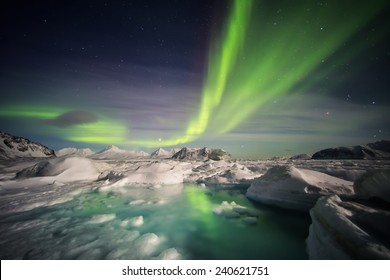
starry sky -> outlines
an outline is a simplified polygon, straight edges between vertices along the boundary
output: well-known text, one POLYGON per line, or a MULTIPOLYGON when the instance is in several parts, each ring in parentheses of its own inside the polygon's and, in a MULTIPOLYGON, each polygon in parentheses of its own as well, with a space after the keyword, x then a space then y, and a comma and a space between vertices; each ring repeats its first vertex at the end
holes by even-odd
POLYGON ((390 6, 386 0, 358 1, 205 0, 125 1, 5 1, 0 11, 0 130, 39 142, 54 149, 66 147, 88 147, 97 150, 111 144, 127 149, 152 151, 159 147, 222 147, 238 158, 258 158, 306 153, 333 146, 362 144, 390 138, 390 6))

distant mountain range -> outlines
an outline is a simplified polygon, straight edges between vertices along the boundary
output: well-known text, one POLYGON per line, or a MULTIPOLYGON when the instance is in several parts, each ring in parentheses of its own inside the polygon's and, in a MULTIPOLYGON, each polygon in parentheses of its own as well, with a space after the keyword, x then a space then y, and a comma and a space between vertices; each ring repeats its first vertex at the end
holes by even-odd
MULTIPOLYGON (((134 158, 145 158, 149 157, 156 158, 170 158, 178 160, 229 160, 231 155, 222 149, 202 148, 174 148, 168 151, 160 148, 150 154, 143 151, 130 151, 121 149, 117 146, 111 145, 96 153, 89 149, 65 148, 57 151, 56 153, 51 149, 41 144, 34 142, 22 137, 14 136, 0 131, 0 159, 9 159, 35 157, 55 157, 56 155, 60 157, 71 156, 88 157, 92 159, 113 160, 124 160, 134 158)), ((383 140, 373 143, 349 147, 340 147, 323 149, 313 154, 312 159, 390 159, 390 141, 383 140)), ((310 159, 310 155, 300 154, 289 159, 310 159)))
POLYGON ((176 153, 181 150, 179 149, 181 148, 174 148, 168 151, 163 149, 164 148, 160 148, 151 153, 152 158, 153 157, 162 158, 170 158, 176 153))
POLYGON ((390 141, 383 140, 374 143, 370 143, 365 145, 361 145, 349 147, 342 147, 330 148, 319 151, 313 154, 312 159, 390 159, 390 141))
POLYGON ((7 133, 0 132, 0 159, 10 159, 30 157, 55 157, 54 151, 43 145, 29 140, 25 138, 11 135, 7 133))
POLYGON ((230 154, 229 154, 225 151, 222 149, 212 149, 204 147, 205 148, 185 148, 187 147, 183 148, 172 156, 173 159, 186 160, 204 160, 208 159, 217 160, 223 160, 230 159, 230 154))
POLYGON ((130 151, 121 149, 118 147, 113 145, 109 145, 111 146, 108 146, 102 150, 90 156, 89 157, 93 159, 104 159, 111 160, 109 159, 116 160, 124 160, 130 158, 134 158, 147 157, 151 156, 149 154, 143 151, 130 151))
POLYGON ((75 148, 64 148, 55 152, 56 156, 60 157, 67 156, 75 156, 86 157, 90 156, 95 153, 90 149, 88 148, 79 149, 75 148))

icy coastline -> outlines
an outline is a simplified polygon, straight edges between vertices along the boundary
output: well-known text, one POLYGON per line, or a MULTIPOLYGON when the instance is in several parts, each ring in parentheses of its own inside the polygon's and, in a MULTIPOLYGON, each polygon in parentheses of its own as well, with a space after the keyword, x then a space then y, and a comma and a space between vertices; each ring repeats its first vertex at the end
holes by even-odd
MULTIPOLYGON (((234 189, 237 184, 250 185, 246 193, 246 197, 256 202, 285 209, 310 213, 312 221, 307 240, 307 252, 311 259, 360 259, 371 258, 375 259, 390 258, 389 241, 390 234, 383 225, 389 224, 389 211, 390 161, 382 160, 361 161, 357 160, 332 160, 286 159, 259 161, 222 159, 214 160, 204 155, 210 152, 181 151, 180 155, 190 154, 190 159, 174 159, 166 157, 167 153, 161 150, 151 156, 141 153, 131 154, 111 146, 97 155, 87 150, 64 149, 60 157, 48 158, 30 158, 1 160, 0 189, 0 197, 2 217, 6 217, 9 213, 22 213, 62 204, 72 200, 82 193, 93 191, 107 195, 111 193, 121 195, 129 193, 128 185, 139 186, 131 191, 142 193, 146 190, 152 190, 160 196, 151 201, 145 197, 131 201, 128 205, 164 204, 181 192, 183 183, 193 183, 202 188, 219 185, 234 189)), ((160 245, 160 237, 152 233, 145 236, 137 234, 136 228, 144 224, 144 217, 138 215, 121 222, 122 226, 134 228, 131 239, 136 248, 140 242, 140 254, 131 256, 124 252, 111 252, 110 258, 150 258, 157 255, 155 251, 147 249, 148 244, 160 245)), ((257 223, 257 214, 229 202, 220 205, 210 210, 219 216, 229 219, 239 219, 243 224, 252 225, 257 223)), ((111 223, 117 220, 116 216, 102 214, 90 218, 90 224, 111 223)), ((183 258, 175 248, 168 248, 166 252, 160 252, 158 258, 183 258)))

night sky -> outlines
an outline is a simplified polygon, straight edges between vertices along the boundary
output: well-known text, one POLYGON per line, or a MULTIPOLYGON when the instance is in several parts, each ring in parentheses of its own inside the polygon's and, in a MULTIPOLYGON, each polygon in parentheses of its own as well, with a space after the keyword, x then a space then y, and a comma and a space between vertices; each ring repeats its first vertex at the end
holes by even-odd
POLYGON ((200 1, 189 0, 141 1, 71 1, 5 1, 0 11, 0 96, 0 130, 39 142, 54 149, 66 147, 89 147, 97 150, 111 144, 127 149, 151 151, 159 147, 224 147, 235 156, 252 158, 315 152, 320 149, 333 146, 362 144, 390 138, 390 9, 388 1, 276 1, 272 0, 200 1))

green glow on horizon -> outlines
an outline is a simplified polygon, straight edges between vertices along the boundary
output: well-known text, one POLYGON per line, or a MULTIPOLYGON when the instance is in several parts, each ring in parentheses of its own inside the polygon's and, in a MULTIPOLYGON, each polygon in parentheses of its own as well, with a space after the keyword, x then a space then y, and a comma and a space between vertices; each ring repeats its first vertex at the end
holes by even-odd
POLYGON ((106 119, 100 119, 96 122, 92 123, 75 125, 69 128, 69 133, 62 128, 57 128, 59 133, 61 133, 65 139, 75 142, 93 143, 98 144, 102 143, 106 144, 111 143, 117 144, 118 143, 125 143, 127 134, 127 129, 122 123, 105 118, 106 119))
POLYGON ((97 122, 77 124, 65 127, 59 127, 49 123, 48 120, 53 120, 67 112, 75 111, 74 108, 36 105, 32 104, 33 105, 8 105, 0 108, 0 116, 19 118, 25 118, 34 119, 43 129, 45 131, 53 135, 59 136, 64 139, 75 142, 96 143, 96 144, 107 143, 126 143, 127 133, 128 130, 125 124, 116 120, 110 118, 101 114, 94 114, 98 117, 97 122))
POLYGON ((45 106, 30 104, 32 105, 8 105, 0 108, 0 116, 10 117, 23 118, 33 118, 40 119, 44 120, 53 119, 67 111, 65 108, 56 107, 50 106, 45 106))

